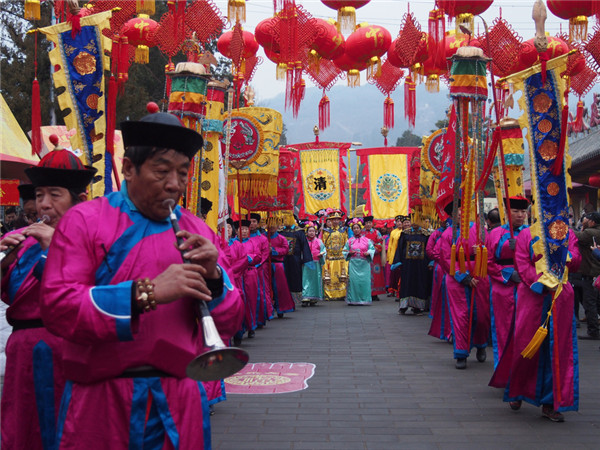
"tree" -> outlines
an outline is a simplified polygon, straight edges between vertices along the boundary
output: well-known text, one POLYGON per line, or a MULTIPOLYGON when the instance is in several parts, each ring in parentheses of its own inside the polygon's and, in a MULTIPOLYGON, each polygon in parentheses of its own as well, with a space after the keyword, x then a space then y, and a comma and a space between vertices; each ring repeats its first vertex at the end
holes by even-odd
MULTIPOLYGON (((31 23, 24 19, 24 2, 9 2, 0 2, 0 20, 2 24, 0 38, 0 68, 1 78, 0 91, 20 126, 26 131, 31 130, 31 94, 35 71, 35 34, 26 34, 32 27, 31 23)), ((58 124, 63 124, 58 105, 56 101, 52 102, 50 72, 50 65, 48 53, 51 49, 51 44, 38 32, 37 40, 38 44, 37 53, 37 76, 40 88, 40 100, 42 120, 43 125, 50 124, 51 117, 56 115, 58 124)), ((50 2, 43 2, 41 5, 42 19, 35 23, 36 27, 49 26, 52 6, 50 2)))
POLYGON ((447 128, 449 124, 449 120, 446 118, 436 121, 435 125, 434 126, 435 128, 429 131, 432 133, 438 130, 443 128, 447 128))
POLYGON ((403 132, 402 136, 397 139, 396 146, 405 147, 413 147, 422 145, 422 137, 415 134, 411 131, 407 129, 403 132))

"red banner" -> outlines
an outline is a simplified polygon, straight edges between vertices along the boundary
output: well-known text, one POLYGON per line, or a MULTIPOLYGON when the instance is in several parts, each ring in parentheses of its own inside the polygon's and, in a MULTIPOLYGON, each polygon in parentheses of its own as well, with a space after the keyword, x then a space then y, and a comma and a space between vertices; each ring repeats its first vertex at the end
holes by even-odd
POLYGON ((0 204, 3 206, 19 206, 19 194, 18 187, 21 182, 17 179, 0 179, 0 204))

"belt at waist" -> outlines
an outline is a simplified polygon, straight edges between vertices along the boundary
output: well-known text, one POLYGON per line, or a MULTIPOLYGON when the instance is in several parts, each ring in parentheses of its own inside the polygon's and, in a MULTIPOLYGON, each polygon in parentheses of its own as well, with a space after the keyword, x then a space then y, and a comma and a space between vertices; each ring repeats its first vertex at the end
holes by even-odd
POLYGON ((514 265, 514 259, 510 258, 505 258, 503 259, 499 259, 495 261, 500 265, 514 265))
POLYGON ((582 275, 581 278, 583 280, 593 280, 594 278, 594 276, 582 275))
POLYGON ((12 319, 8 319, 8 323, 13 327, 13 331, 23 330, 24 329, 43 328, 44 326, 42 319, 19 320, 12 319))
POLYGON ((144 378, 157 377, 161 378, 166 377, 172 377, 174 376, 165 372, 154 368, 150 366, 146 366, 148 367, 134 368, 125 370, 122 374, 118 375, 117 378, 144 378))

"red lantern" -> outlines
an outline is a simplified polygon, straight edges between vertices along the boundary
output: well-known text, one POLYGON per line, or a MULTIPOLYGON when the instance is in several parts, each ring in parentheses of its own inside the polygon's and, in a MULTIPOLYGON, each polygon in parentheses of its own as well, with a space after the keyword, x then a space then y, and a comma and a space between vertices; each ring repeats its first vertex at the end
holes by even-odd
MULTIPOLYGON (((242 31, 243 41, 243 51, 240 56, 244 59, 246 59, 256 55, 259 45, 252 33, 247 31, 242 31)), ((222 34, 217 41, 217 48, 219 52, 228 58, 235 59, 235 55, 233 54, 231 46, 234 35, 234 31, 230 31, 222 34)))
POLYGON ((593 1, 589 0, 579 0, 575 1, 559 0, 547 0, 548 9, 555 15, 560 18, 569 20, 569 36, 571 40, 583 40, 587 39, 587 28, 588 22, 587 17, 594 15, 594 10, 593 1))
POLYGON ((276 17, 272 17, 262 21, 258 23, 255 29, 254 36, 256 40, 263 48, 271 50, 279 53, 279 44, 275 38, 276 28, 279 23, 279 19, 276 17))
POLYGON ((149 61, 149 48, 155 46, 154 35, 158 27, 158 23, 154 20, 150 19, 148 15, 143 14, 139 14, 138 17, 131 19, 122 26, 121 35, 126 36, 130 45, 136 46, 135 53, 135 57, 134 62, 142 64, 147 64, 149 61))
POLYGON ((356 9, 368 4, 370 0, 322 0, 322 3, 328 7, 338 11, 338 16, 337 20, 340 31, 348 33, 354 31, 356 24, 356 9))
POLYGON ((380 26, 361 24, 354 33, 349 36, 346 41, 346 54, 351 58, 359 62, 367 61, 369 70, 367 76, 370 78, 381 73, 381 58, 389 49, 392 41, 391 34, 384 28, 380 26))
POLYGON ((590 175, 589 180, 589 185, 595 187, 600 188, 600 174, 596 174, 594 175, 590 175))
POLYGON ((333 60, 337 58, 343 54, 345 50, 345 40, 343 35, 337 29, 333 23, 315 17, 315 28, 317 36, 312 45, 311 49, 315 50, 322 58, 333 60))
POLYGON ((336 66, 342 71, 347 72, 348 86, 353 87, 360 86, 360 71, 365 70, 369 65, 369 60, 365 61, 358 61, 352 58, 345 52, 343 55, 333 61, 336 66))
MULTIPOLYGON (((534 45, 534 39, 530 39, 530 40, 523 42, 522 48, 519 57, 519 62, 516 67, 515 72, 527 69, 535 64, 540 56, 534 45)), ((562 39, 550 36, 548 39, 548 50, 542 54, 543 58, 551 59, 569 52, 569 47, 562 39)))
POLYGON ((391 43, 389 50, 388 48, 387 57, 387 61, 389 61, 394 67, 401 68, 402 66, 402 62, 398 57, 395 51, 396 43, 397 39, 391 43))
POLYGON ((465 25, 472 33, 474 30, 474 16, 481 14, 487 10, 492 4, 494 0, 479 0, 475 1, 471 0, 437 0, 438 7, 443 10, 451 18, 456 17, 456 29, 458 33, 460 25, 465 25))

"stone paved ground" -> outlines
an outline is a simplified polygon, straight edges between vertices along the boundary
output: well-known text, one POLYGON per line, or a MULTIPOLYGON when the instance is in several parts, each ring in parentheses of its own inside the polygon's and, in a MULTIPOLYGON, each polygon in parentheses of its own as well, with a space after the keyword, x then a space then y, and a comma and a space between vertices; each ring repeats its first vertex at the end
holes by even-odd
POLYGON ((228 449, 479 449, 503 448, 520 449, 600 449, 600 354, 598 341, 580 341, 580 411, 566 413, 566 423, 553 423, 541 417, 540 409, 527 404, 517 412, 511 411, 502 399, 502 391, 486 386, 493 370, 491 350, 485 363, 478 363, 472 354, 466 371, 455 370, 451 346, 426 335, 430 321, 427 316, 397 315, 397 305, 392 298, 382 297, 371 306, 348 306, 341 302, 325 302, 311 308, 299 308, 296 312, 272 321, 251 340, 244 340, 242 345, 250 354, 250 362, 308 362, 316 365, 315 373, 305 390, 286 394, 254 395, 229 394, 227 401, 216 405, 216 413, 212 418, 212 443, 215 450, 228 449))

